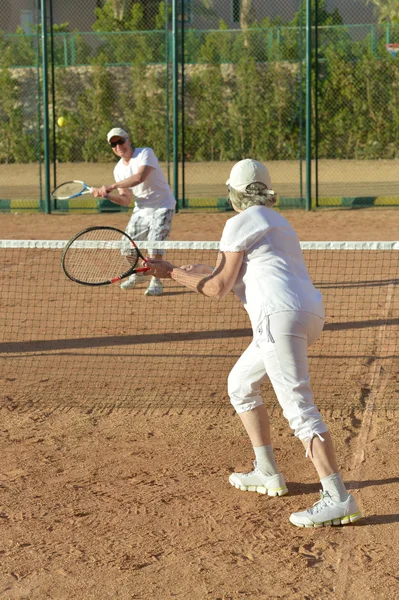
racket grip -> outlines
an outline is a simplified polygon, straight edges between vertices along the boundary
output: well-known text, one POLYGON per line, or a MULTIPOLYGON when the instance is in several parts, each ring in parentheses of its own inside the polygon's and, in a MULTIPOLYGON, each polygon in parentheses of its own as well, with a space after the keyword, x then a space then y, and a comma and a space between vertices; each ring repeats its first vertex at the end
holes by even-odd
POLYGON ((152 270, 148 267, 142 267, 135 269, 134 273, 142 273, 152 270))

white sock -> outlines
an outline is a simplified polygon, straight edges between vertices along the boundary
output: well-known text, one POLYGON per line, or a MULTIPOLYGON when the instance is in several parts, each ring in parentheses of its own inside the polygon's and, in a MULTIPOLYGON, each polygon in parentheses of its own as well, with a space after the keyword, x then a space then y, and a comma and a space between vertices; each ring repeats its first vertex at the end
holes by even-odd
POLYGON ((279 471, 275 460, 274 453, 272 445, 265 445, 267 446, 254 447, 257 468, 265 475, 270 476, 277 474, 279 471))
POLYGON ((348 497, 348 493, 343 482, 341 474, 335 473, 320 480, 324 491, 328 491, 331 497, 335 501, 344 502, 348 497))

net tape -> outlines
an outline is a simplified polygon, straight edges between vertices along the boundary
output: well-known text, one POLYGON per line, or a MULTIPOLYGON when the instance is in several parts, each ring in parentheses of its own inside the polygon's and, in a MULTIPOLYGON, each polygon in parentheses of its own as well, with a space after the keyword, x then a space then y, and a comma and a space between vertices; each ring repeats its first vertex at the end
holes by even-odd
MULTIPOLYGON (((399 250, 399 241, 308 241, 300 243, 302 250, 395 250, 399 250)), ((219 250, 219 242, 215 241, 146 241, 144 242, 138 242, 137 245, 150 249, 158 248, 168 250, 219 250)), ((51 249, 63 249, 68 241, 66 240, 0 240, 0 248, 51 249)), ((83 245, 88 244, 92 247, 101 247, 103 242, 91 242, 81 242, 83 245)), ((112 242, 117 250, 120 246, 120 241, 112 242)))

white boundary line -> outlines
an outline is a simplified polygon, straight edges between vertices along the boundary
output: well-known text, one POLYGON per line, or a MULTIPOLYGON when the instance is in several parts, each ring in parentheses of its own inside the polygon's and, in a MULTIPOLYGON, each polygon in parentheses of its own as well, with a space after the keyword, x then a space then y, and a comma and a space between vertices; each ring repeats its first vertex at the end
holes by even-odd
MULTIPOLYGON (((382 371, 382 366, 380 362, 375 361, 370 383, 371 392, 366 403, 364 411, 361 429, 357 438, 357 442, 351 464, 351 475, 352 479, 359 479, 362 471, 362 466, 366 460, 366 455, 365 451, 372 426, 376 396, 382 393, 387 383, 387 375, 381 375, 382 371)), ((347 579, 351 553, 356 542, 353 538, 348 540, 343 548, 338 565, 337 572, 339 575, 334 592, 338 600, 343 600, 347 598, 347 579)), ((388 285, 388 291, 385 304, 384 317, 387 318, 393 302, 394 296, 394 284, 388 285)), ((377 338, 378 346, 380 346, 384 339, 386 330, 386 325, 379 329, 379 333, 377 338)), ((359 489, 359 486, 353 486, 353 489, 359 489)))

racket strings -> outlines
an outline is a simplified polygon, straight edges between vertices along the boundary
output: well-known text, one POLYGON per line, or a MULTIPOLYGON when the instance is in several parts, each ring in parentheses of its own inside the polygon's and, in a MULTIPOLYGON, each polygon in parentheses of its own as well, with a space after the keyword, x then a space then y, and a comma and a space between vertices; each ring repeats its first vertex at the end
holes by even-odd
POLYGON ((78 181, 71 181, 60 184, 52 193, 52 196, 57 199, 65 199, 70 198, 79 194, 85 190, 85 185, 78 181))
POLYGON ((87 232, 76 238, 68 248, 64 257, 64 268, 73 279, 91 284, 100 283, 124 276, 128 271, 136 265, 139 257, 138 250, 132 246, 130 240, 119 232, 106 230, 95 230, 87 232))

